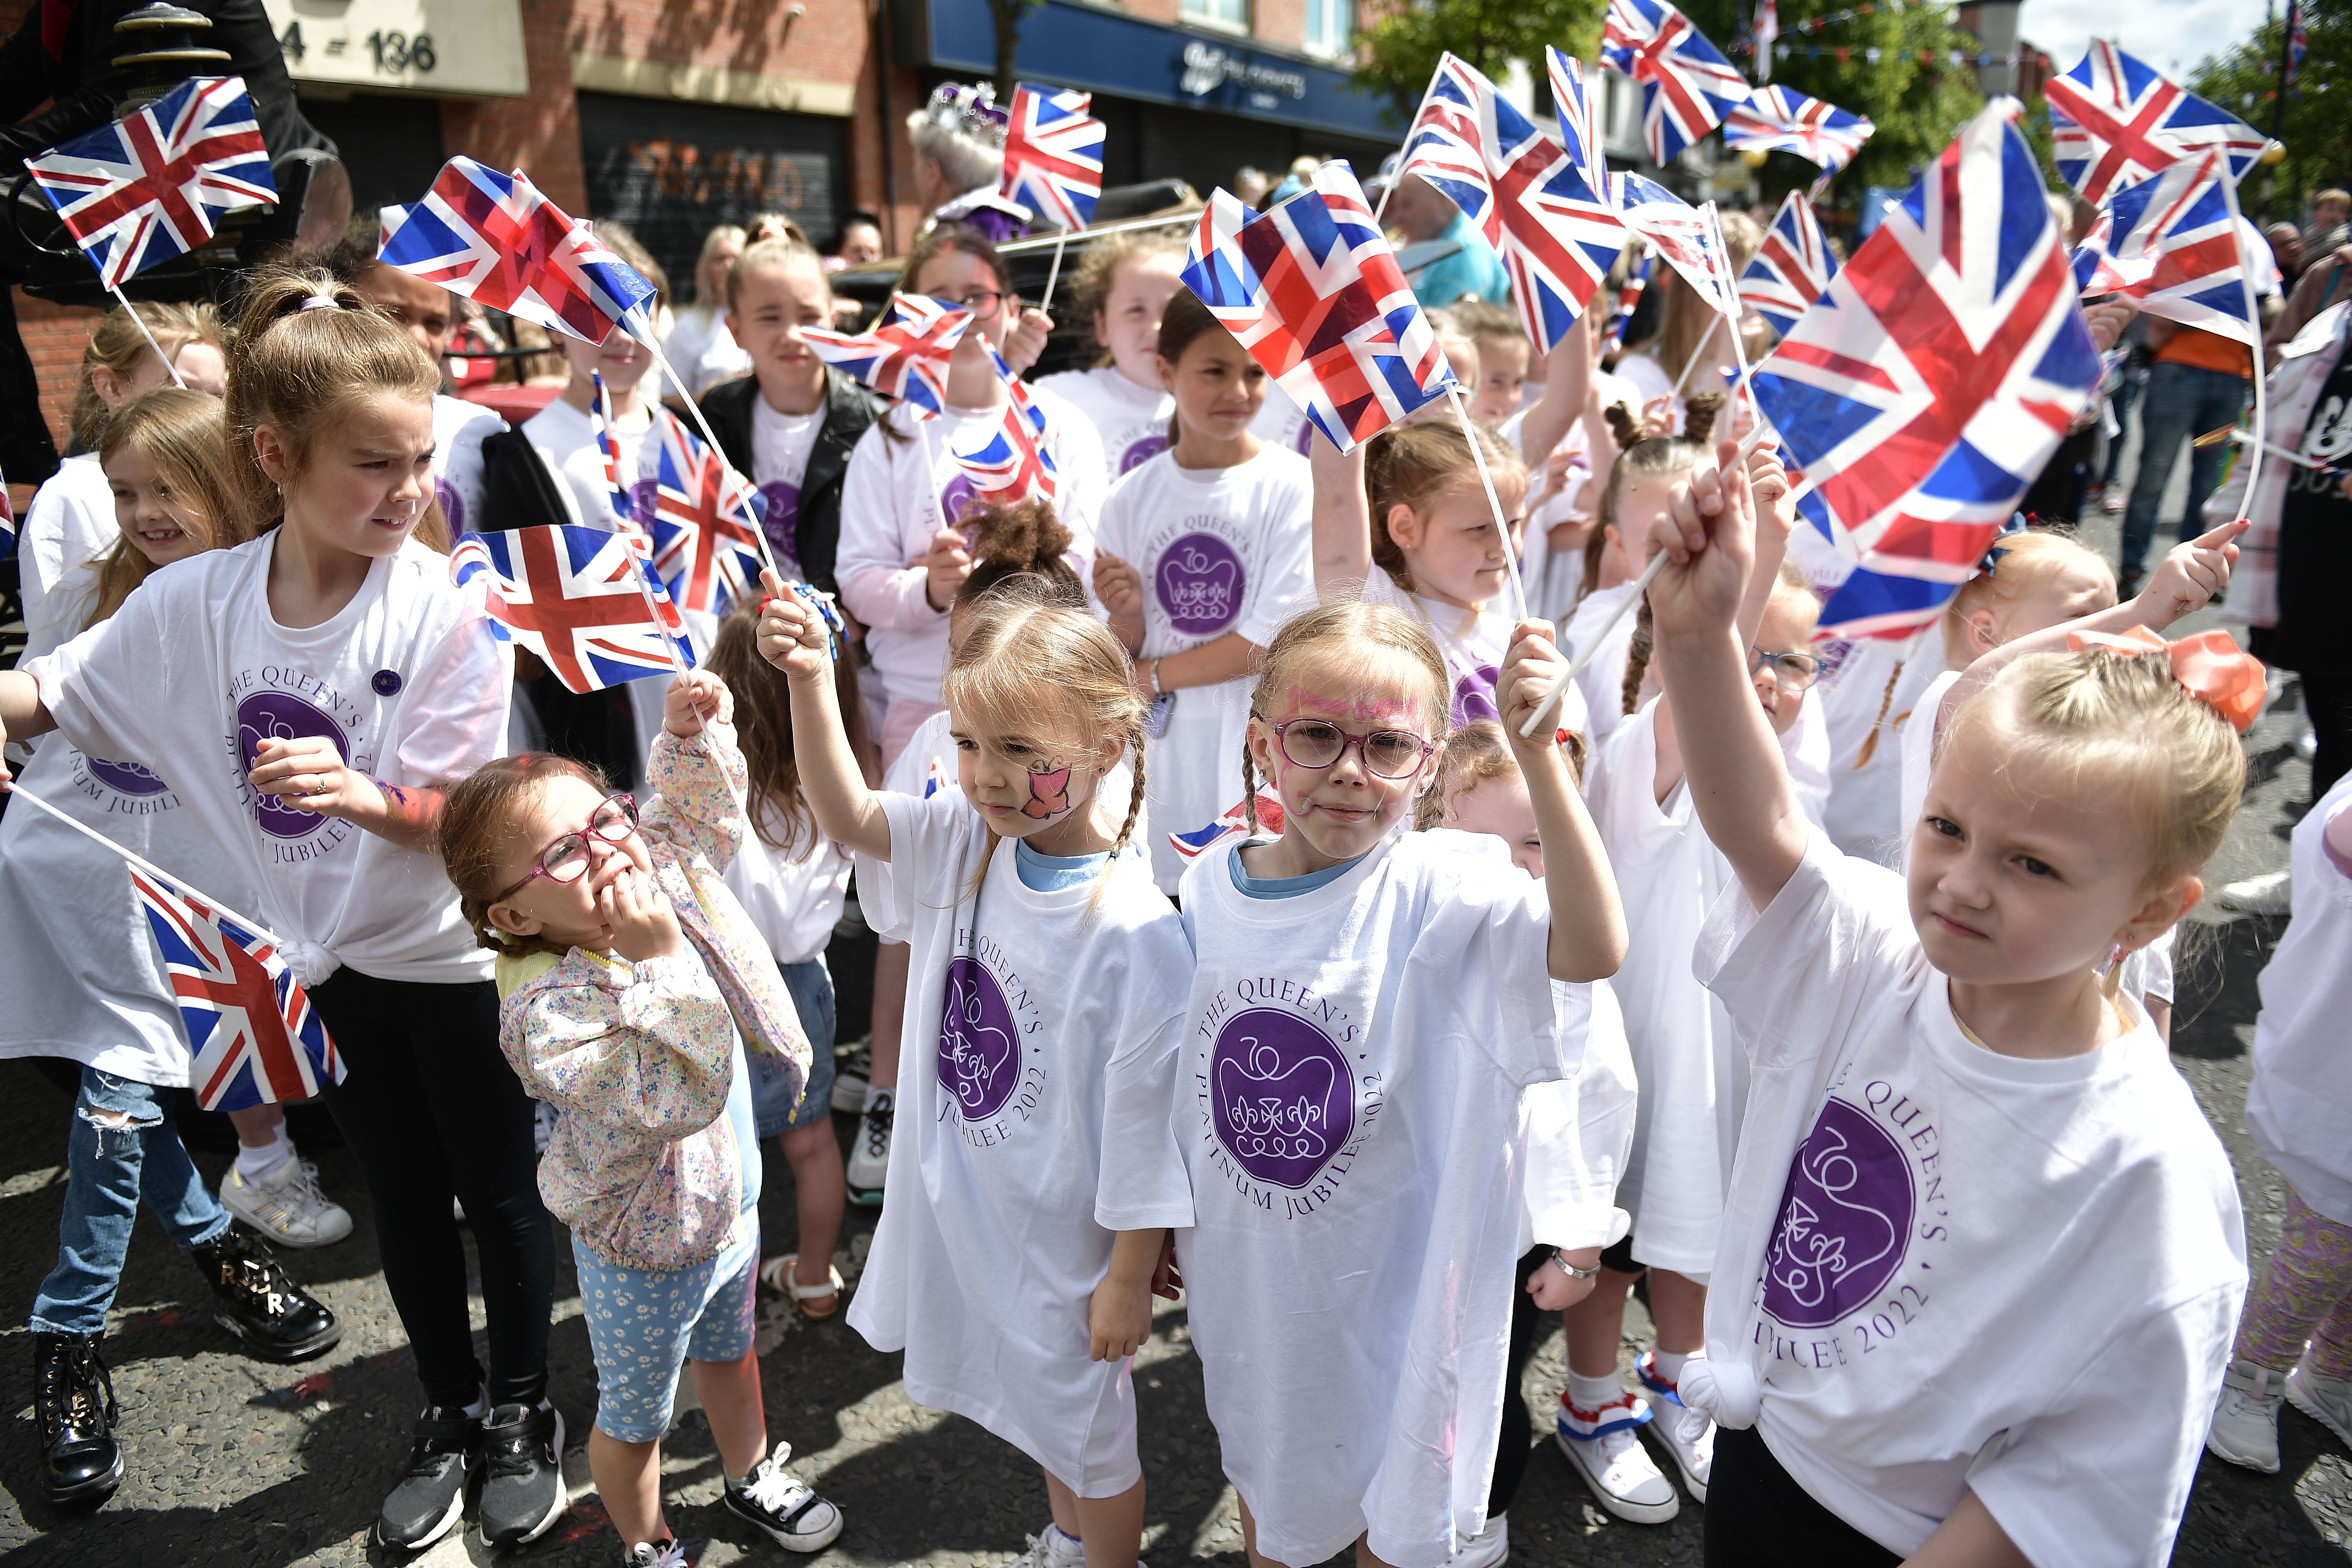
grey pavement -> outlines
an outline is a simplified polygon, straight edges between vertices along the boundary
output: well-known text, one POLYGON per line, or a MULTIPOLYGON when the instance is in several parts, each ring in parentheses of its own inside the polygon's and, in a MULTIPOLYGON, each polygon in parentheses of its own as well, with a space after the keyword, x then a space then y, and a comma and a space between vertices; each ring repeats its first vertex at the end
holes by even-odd
MULTIPOLYGON (((399 1472, 419 1396, 409 1352, 378 1271, 371 1217, 353 1164, 341 1149, 314 1149, 324 1184, 355 1212, 355 1236, 333 1247, 287 1256, 289 1270, 341 1315, 345 1338, 332 1355, 297 1370, 266 1366, 237 1356, 205 1315, 196 1278, 150 1216, 142 1216, 108 1339, 129 1474, 120 1493, 97 1513, 64 1514, 41 1503, 35 1476, 30 1345, 20 1314, 55 1256, 69 1097, 28 1064, 0 1064, 0 1266, 14 1292, 0 1335, 0 1383, 12 1418, 0 1423, 0 1548, 11 1564, 352 1564, 401 1561, 366 1542, 383 1492, 399 1472)), ((955 1568, 1007 1563, 1049 1517, 1038 1470, 971 1422, 913 1406, 898 1379, 898 1357, 872 1352, 845 1323, 796 1324, 769 1307, 761 1343, 770 1432, 793 1445, 796 1466, 845 1510, 848 1529, 814 1564, 955 1568)), ((2248 1142, 2242 1118, 2258 973, 2285 923, 2207 907, 2185 949, 2174 1056, 2233 1157, 2257 1268, 2276 1237, 2282 1186, 2248 1142)), ((2206 1458, 2175 1555, 2178 1563, 2342 1563, 2352 1522, 2352 1461, 2333 1436, 2289 1406, 2283 1423, 2284 1473, 2264 1478, 2206 1458)), ((1150 1563, 1243 1563, 1233 1492, 1223 1480, 1181 1306, 1161 1305, 1154 1340, 1138 1362, 1150 1563)), ((1631 1526, 1601 1513, 1540 1428, 1510 1527, 1518 1561, 1563 1565, 1696 1563, 1705 1510, 1691 1503, 1667 1526, 1631 1526)), ((571 1421, 574 1505, 551 1534, 514 1560, 545 1567, 613 1563, 619 1549, 587 1485, 583 1445, 594 1407, 593 1374, 567 1247, 560 1247, 551 1393, 571 1421)), ((2283 686, 2246 742, 2254 771, 2251 795, 2209 877, 2211 886, 2285 865, 2286 837, 2308 799, 2308 768, 2295 752, 2293 689, 2283 686)), ((683 1414, 664 1452, 671 1519, 683 1534, 714 1537, 711 1564, 787 1555, 732 1527, 720 1509, 717 1455, 698 1413, 683 1414)), ((1557 1331, 1530 1367, 1524 1391, 1539 1424, 1547 1421, 1565 1376, 1557 1331)), ((772 1253, 793 1244, 789 1173, 774 1159, 761 1211, 772 1253)), ((418 1561, 438 1567, 492 1556, 473 1539, 446 1541, 418 1561)), ((854 1210, 841 1261, 853 1273, 871 1236, 872 1215, 854 1210)), ((2111 551, 2116 520, 2092 513, 2085 540, 2111 551)), ((1629 1314, 1626 1365, 1647 1328, 1638 1304, 1629 1314)), ((2066 1370, 1987 1365, 1986 1376, 2059 1375, 2066 1370)), ((199 1152, 199 1164, 217 1180, 226 1155, 199 1152)), ((2226 609, 2194 624, 2233 625, 2226 609)))

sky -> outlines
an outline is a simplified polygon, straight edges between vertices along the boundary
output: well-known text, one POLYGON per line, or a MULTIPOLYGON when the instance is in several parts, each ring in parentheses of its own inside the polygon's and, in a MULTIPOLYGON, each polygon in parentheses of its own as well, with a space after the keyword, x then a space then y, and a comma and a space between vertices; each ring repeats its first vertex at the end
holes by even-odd
POLYGON ((2058 70, 2068 69, 2085 54, 2090 39, 2104 32, 2131 53, 2166 74, 2186 79, 2205 57, 2246 38, 2266 16, 2264 0, 2136 0, 2120 6, 2116 0, 2024 0, 2019 14, 2019 34, 2052 57, 2058 70), (2119 37, 2115 27, 2118 15, 2127 13, 2130 20, 2119 37))

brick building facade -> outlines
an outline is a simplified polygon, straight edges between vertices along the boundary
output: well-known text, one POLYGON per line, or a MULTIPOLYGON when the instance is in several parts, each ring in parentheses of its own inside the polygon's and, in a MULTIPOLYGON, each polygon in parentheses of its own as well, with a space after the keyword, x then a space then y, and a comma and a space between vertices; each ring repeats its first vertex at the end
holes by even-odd
MULTIPOLYGON (((777 207, 792 213, 822 246, 853 208, 880 213, 890 248, 902 248, 919 225, 905 118, 940 80, 985 76, 994 58, 987 0, 475 0, 463 45, 411 30, 426 26, 425 0, 348 0, 342 22, 327 25, 288 0, 268 0, 307 115, 341 145, 362 208, 416 196, 446 157, 463 153, 501 168, 521 167, 562 207, 593 218, 626 217, 686 291, 692 254, 708 226, 777 207)), ((1090 89, 1110 130, 1106 177, 1113 184, 1174 174, 1204 190, 1244 162, 1276 170, 1302 153, 1376 161, 1395 141, 1393 111, 1348 85, 1347 35, 1363 0, 1048 0, 1026 13, 1017 62, 1024 78, 1090 89)), ((42 378, 44 408, 64 447, 64 414, 92 313, 17 295, 20 325, 42 378)), ((34 0, 0 0, 0 26, 15 32, 34 0)))

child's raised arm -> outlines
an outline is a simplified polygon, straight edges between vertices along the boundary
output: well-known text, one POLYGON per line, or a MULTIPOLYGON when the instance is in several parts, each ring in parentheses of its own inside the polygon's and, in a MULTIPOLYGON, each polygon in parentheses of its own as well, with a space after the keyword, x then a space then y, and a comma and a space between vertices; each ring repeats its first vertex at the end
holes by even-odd
POLYGON ((1530 470, 1540 472, 1577 420, 1584 414, 1589 398, 1592 356, 1590 336, 1591 313, 1588 310, 1556 342, 1546 358, 1547 376, 1544 392, 1522 420, 1518 439, 1523 458, 1530 470))
POLYGON ((1718 464, 1675 486, 1672 505, 1653 522, 1644 555, 1664 550, 1671 557, 1650 587, 1656 662, 1675 714, 1681 759, 1694 803, 1708 837, 1732 864, 1751 902, 1759 910, 1771 902, 1802 858, 1808 829, 1787 774, 1784 758, 1749 682, 1745 637, 1738 623, 1755 552, 1754 496, 1735 440, 1717 447, 1718 464))
POLYGON ((1311 538, 1314 580, 1319 595, 1334 585, 1363 583, 1372 571, 1370 507, 1365 486, 1363 444, 1343 456, 1318 427, 1310 438, 1309 452, 1314 496, 1311 512, 1311 538))
POLYGON ((1558 743, 1549 731, 1526 739, 1518 732, 1566 668, 1549 622, 1529 619, 1519 624, 1497 689, 1505 702, 1503 724, 1528 790, 1542 845, 1551 922, 1547 966, 1552 978, 1583 984, 1616 973, 1629 943, 1619 893, 1606 853, 1558 743))
POLYGON ((786 673, 791 689, 793 742, 800 779, 820 831, 845 848, 887 864, 890 858, 891 833, 878 797, 866 784, 848 741, 835 695, 830 637, 822 616, 769 571, 761 575, 768 597, 758 624, 757 647, 762 657, 786 673))

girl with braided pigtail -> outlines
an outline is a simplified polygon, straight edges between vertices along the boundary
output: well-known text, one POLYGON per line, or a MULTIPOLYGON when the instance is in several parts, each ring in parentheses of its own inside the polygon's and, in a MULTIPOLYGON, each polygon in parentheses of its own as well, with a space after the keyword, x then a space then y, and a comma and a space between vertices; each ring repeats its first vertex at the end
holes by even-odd
POLYGON ((1135 839, 1145 793, 1144 704, 1124 647, 1091 613, 1057 599, 1051 584, 1007 581, 958 611, 959 643, 942 680, 959 786, 919 796, 868 788, 842 727, 824 622, 770 576, 758 650, 788 678, 799 779, 818 830, 858 857, 861 904, 880 936, 909 944, 905 1062, 883 1214, 848 1321, 878 1350, 905 1350, 908 1396, 976 1419, 1042 1465, 1054 1516, 1024 1561, 1045 1568, 1133 1564, 1139 1548, 1144 1501, 1129 1359, 1147 1338, 1168 1231, 1192 1219, 1191 1189, 1170 1114, 1192 956, 1184 931, 1135 839), (1132 784, 1114 792, 1106 775, 1131 758, 1132 784))

